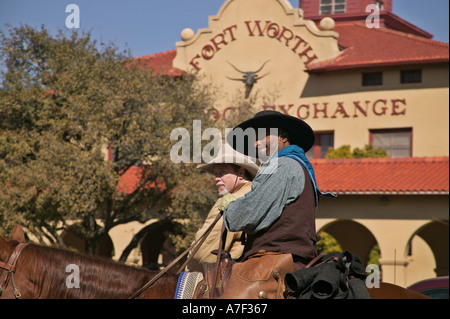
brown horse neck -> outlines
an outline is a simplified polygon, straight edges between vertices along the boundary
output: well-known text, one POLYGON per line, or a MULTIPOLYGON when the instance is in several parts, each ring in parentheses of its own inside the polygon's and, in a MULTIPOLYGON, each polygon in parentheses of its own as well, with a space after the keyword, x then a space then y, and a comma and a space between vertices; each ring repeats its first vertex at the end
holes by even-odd
POLYGON ((368 288, 369 293, 373 299, 432 299, 427 296, 411 290, 389 283, 381 282, 379 288, 368 288))
MULTIPOLYGON (((42 298, 51 299, 70 298, 74 299, 117 298, 128 298, 154 276, 157 272, 128 266, 120 263, 80 254, 56 248, 33 245, 23 251, 17 271, 17 285, 26 287, 22 293, 25 298, 42 298), (70 286, 75 283, 74 280, 79 280, 79 288, 75 285, 70 286)), ((175 291, 177 279, 170 276, 165 276, 159 280, 143 294, 142 298, 173 298, 175 291)))

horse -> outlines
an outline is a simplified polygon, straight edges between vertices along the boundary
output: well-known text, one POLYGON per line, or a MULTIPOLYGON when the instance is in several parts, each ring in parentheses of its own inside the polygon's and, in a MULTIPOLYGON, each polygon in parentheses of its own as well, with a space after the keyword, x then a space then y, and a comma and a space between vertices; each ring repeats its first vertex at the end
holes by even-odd
MULTIPOLYGON (((15 284, 9 285, 6 279, 6 288, 1 297, 15 298, 14 285, 20 297, 34 299, 123 299, 130 298, 155 276, 160 272, 128 266, 117 262, 92 256, 85 255, 62 249, 34 244, 27 244, 17 256, 14 275, 9 277, 9 281, 15 284), (73 286, 74 282, 71 282, 73 267, 79 268, 79 286, 73 286)), ((174 299, 178 278, 175 274, 166 273, 136 297, 143 299, 174 299)), ((372 299, 429 299, 429 297, 393 284, 381 282, 379 288, 367 288, 372 299)), ((2 263, 6 264, 17 247, 25 242, 24 234, 20 227, 15 227, 9 241, 0 236, 0 287, 5 288, 5 273, 7 266, 2 267, 2 263)))
MULTIPOLYGON (((25 239, 16 226, 9 241, 0 236, 0 287, 4 288, 1 298, 48 299, 125 299, 129 298, 159 272, 130 266, 109 260, 77 253, 59 248, 43 246, 31 243, 23 244, 25 239), (19 244, 22 250, 15 258, 15 272, 7 278, 7 262, 14 253, 19 244)), ((178 276, 171 274, 165 274, 136 298, 143 299, 169 299, 174 298, 178 276)))

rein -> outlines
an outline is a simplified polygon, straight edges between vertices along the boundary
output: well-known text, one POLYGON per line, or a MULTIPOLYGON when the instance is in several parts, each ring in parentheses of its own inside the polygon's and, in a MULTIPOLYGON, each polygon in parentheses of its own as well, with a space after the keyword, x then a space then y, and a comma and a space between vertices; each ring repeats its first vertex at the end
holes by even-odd
POLYGON ((215 219, 202 236, 187 249, 162 270, 131 296, 127 299, 135 299, 159 279, 170 269, 181 259, 192 250, 192 253, 187 259, 181 266, 178 270, 176 274, 179 275, 195 254, 208 236, 218 221, 222 216, 222 212, 220 212, 215 219))
POLYGON ((15 248, 8 260, 7 263, 0 261, 0 298, 4 289, 5 291, 11 278, 15 299, 21 299, 21 294, 15 283, 14 278, 14 274, 16 270, 16 265, 19 257, 21 253, 26 246, 31 243, 19 243, 15 248))

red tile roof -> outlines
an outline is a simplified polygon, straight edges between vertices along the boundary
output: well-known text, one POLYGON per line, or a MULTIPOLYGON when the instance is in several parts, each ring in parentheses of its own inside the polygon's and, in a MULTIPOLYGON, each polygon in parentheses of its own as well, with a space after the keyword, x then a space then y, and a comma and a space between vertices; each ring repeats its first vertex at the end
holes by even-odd
MULTIPOLYGON (((120 194, 130 194, 134 192, 137 188, 142 178, 143 170, 141 167, 136 166, 132 166, 121 175, 117 185, 116 192, 120 194)), ((143 187, 149 189, 153 189, 157 187, 159 191, 164 191, 166 187, 165 183, 162 181, 158 181, 158 183, 153 182, 149 182, 143 187)))
MULTIPOLYGON (((323 192, 332 192, 336 194, 354 194, 358 195, 387 194, 396 194, 400 195, 409 194, 449 194, 449 157, 423 157, 419 158, 374 158, 352 159, 311 159, 319 188, 323 192)), ((138 185, 142 174, 142 169, 136 166, 132 166, 121 176, 116 192, 128 194, 132 193, 138 185)), ((154 188, 156 183, 150 183, 148 188, 154 188)), ((162 190, 166 189, 163 183, 158 186, 162 190)))
POLYGON ((176 50, 172 50, 149 55, 138 57, 133 59, 136 65, 144 68, 153 70, 154 74, 158 74, 176 77, 182 76, 184 73, 183 71, 172 66, 172 63, 176 55, 176 50))
POLYGON ((120 176, 116 190, 118 193, 129 194, 136 190, 137 187, 141 178, 142 173, 142 169, 136 166, 132 166, 125 172, 120 176))
POLYGON ((307 67, 308 72, 319 72, 354 68, 399 65, 431 63, 440 63, 449 61, 449 44, 406 33, 385 28, 367 28, 364 23, 356 22, 352 23, 336 25, 335 31, 339 33, 338 43, 343 49, 341 55, 333 59, 310 64, 307 67))
POLYGON ((314 168, 319 189, 323 192, 332 192, 336 194, 359 194, 363 195, 372 194, 449 194, 449 157, 422 157, 420 158, 374 158, 352 159, 322 159, 310 160, 314 168))

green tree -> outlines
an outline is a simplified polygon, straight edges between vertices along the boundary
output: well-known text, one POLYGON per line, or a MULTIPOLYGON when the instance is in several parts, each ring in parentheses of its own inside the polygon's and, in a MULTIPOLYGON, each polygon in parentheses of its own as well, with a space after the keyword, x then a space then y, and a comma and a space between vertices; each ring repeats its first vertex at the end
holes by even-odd
POLYGON ((319 253, 323 253, 328 254, 334 252, 339 252, 343 251, 341 246, 340 245, 336 240, 336 239, 326 232, 322 231, 318 233, 321 238, 317 243, 317 250, 319 253))
POLYGON ((209 209, 213 198, 211 185, 207 176, 197 173, 193 164, 173 163, 169 155, 171 146, 170 133, 176 127, 192 128, 192 119, 198 119, 210 124, 205 112, 205 106, 212 104, 208 90, 197 85, 193 78, 186 76, 181 79, 158 76, 134 66, 129 52, 120 52, 112 45, 99 45, 87 34, 71 33, 67 35, 60 31, 56 36, 51 36, 43 26, 39 29, 23 26, 19 28, 10 28, 8 35, 1 34, 0 54, 5 67, 1 75, 0 102, 0 228, 7 232, 15 222, 21 224, 39 238, 46 238, 52 242, 63 244, 59 231, 68 229, 74 221, 78 225, 70 230, 86 241, 86 252, 93 253, 100 237, 118 225, 134 221, 144 222, 152 218, 188 218, 197 219, 203 210, 209 209), (136 183, 127 188, 120 182, 124 175, 133 173, 137 176, 136 183))
POLYGON ((381 265, 379 261, 379 260, 381 257, 381 255, 378 243, 372 247, 372 248, 369 254, 369 257, 368 264, 374 264, 378 266, 380 266, 381 265))
POLYGON ((373 158, 388 157, 386 150, 379 148, 375 148, 370 145, 365 145, 363 149, 355 148, 352 152, 350 145, 344 145, 338 148, 330 148, 327 153, 326 156, 327 159, 333 159, 356 158, 373 158))
MULTIPOLYGON (((321 238, 317 243, 317 252, 322 253, 328 254, 334 252, 342 252, 343 249, 336 239, 327 232, 321 231, 319 234, 321 238)), ((371 249, 369 254, 369 258, 367 264, 374 264, 380 266, 379 260, 381 256, 379 246, 377 242, 371 249)))

